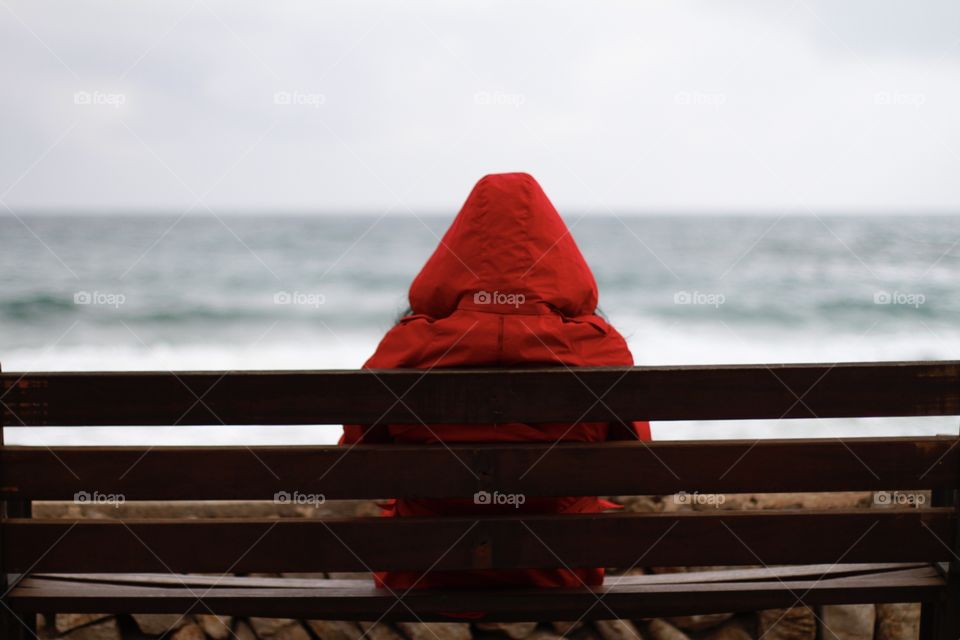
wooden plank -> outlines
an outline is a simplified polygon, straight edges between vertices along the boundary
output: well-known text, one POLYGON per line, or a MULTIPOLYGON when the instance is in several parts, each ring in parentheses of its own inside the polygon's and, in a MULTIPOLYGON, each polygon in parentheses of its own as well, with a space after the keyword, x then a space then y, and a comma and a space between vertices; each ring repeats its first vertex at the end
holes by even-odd
MULTIPOLYGON (((29 636, 36 637, 36 616, 14 615, 16 613, 5 607, 0 611, 0 637, 7 638, 11 640, 26 640, 29 636)), ((29 500, 25 500, 18 497, 4 497, 0 504, 0 518, 17 517, 31 517, 31 504, 29 500)), ((0 539, 0 586, 6 594, 16 583, 18 576, 10 573, 2 563, 3 551, 3 541, 0 539)), ((0 445, 4 444, 4 425, 5 415, 0 412, 0 445)))
POLYGON ((754 567, 742 569, 729 569, 636 575, 607 576, 604 583, 612 586, 623 584, 675 584, 709 582, 766 581, 777 579, 823 579, 827 577, 847 577, 867 574, 882 575, 888 572, 927 568, 929 563, 833 563, 828 564, 793 565, 766 567, 754 567))
POLYGON ((958 517, 952 508, 813 511, 703 512, 640 514, 594 514, 429 518, 284 519, 264 520, 234 519, 92 521, 10 520, 3 523, 4 560, 13 572, 222 572, 353 571, 419 569, 452 570, 492 568, 553 567, 795 564, 842 562, 931 562, 947 560, 958 517))
POLYGON ((960 362, 956 361, 919 362, 748 365, 569 369, 558 367, 548 369, 198 372, 1 373, 4 422, 9 425, 119 425, 415 423, 481 423, 578 421, 730 419, 960 415, 960 362))
POLYGON ((710 493, 922 489, 956 486, 960 479, 960 448, 957 437, 945 437, 869 438, 807 440, 571 443, 427 446, 366 445, 355 447, 5 447, 0 450, 0 495, 43 500, 72 499, 80 492, 123 495, 126 500, 212 500, 273 499, 279 492, 322 495, 327 499, 403 497, 470 497, 481 491, 531 495, 669 495, 680 491, 710 493))
MULTIPOLYGON (((605 586, 649 584, 668 584, 714 582, 731 582, 753 580, 769 581, 774 579, 791 578, 822 579, 826 577, 843 577, 867 574, 882 575, 889 572, 928 568, 928 563, 835 563, 812 565, 797 565, 704 571, 615 576, 607 574, 605 586)), ((153 573, 31 573, 30 578, 41 578, 63 582, 72 582, 137 585, 144 586, 236 586, 290 588, 316 588, 321 589, 368 586, 371 579, 339 579, 279 577, 153 573)))
POLYGON ((486 611, 485 620, 516 621, 534 619, 586 619, 635 618, 776 608, 794 605, 801 595, 808 606, 824 604, 920 601, 932 599, 943 586, 943 578, 931 568, 886 574, 882 579, 863 577, 819 580, 606 586, 592 589, 514 589, 479 591, 414 591, 395 595, 367 584, 337 589, 281 588, 207 588, 122 586, 81 584, 32 578, 23 581, 8 597, 9 604, 17 611, 183 613, 208 613, 299 618, 321 618, 345 620, 450 620, 449 613, 486 611))
MULTIPOLYGON (((165 573, 31 573, 29 577, 56 581, 62 583, 70 582, 121 585, 135 585, 151 587, 176 586, 210 587, 214 586, 227 587, 303 588, 326 589, 335 589, 362 586, 370 586, 372 579, 340 579, 250 576, 165 573)), ((902 565, 898 566, 922 566, 922 565, 902 565)))
MULTIPOLYGON (((934 638, 938 640, 954 640, 960 636, 960 609, 957 605, 960 601, 960 529, 954 531, 953 539, 948 541, 954 549, 947 568, 947 581, 938 601, 924 606, 920 621, 920 634, 922 638, 934 638)), ((960 490, 939 490, 933 492, 933 505, 953 508, 960 511, 960 490)))

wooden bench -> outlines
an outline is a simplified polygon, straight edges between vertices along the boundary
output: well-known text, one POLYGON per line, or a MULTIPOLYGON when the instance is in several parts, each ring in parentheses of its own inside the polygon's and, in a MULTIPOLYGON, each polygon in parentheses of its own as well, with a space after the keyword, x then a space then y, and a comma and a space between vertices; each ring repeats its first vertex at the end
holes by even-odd
MULTIPOLYGON (((503 444, 434 446, 136 447, 3 447, 0 451, 0 491, 6 507, 0 530, 0 571, 9 583, 3 595, 4 638, 28 637, 36 612, 208 613, 346 620, 445 620, 448 613, 482 611, 493 621, 635 618, 839 603, 923 602, 922 637, 955 640, 960 636, 958 534, 959 449, 957 436, 803 440, 614 442, 599 444, 503 444), (701 510, 649 513, 433 518, 31 519, 31 501, 71 500, 83 492, 122 496, 126 500, 273 500, 279 492, 321 494, 328 500, 398 497, 468 497, 482 491, 531 496, 708 494, 849 491, 933 491, 930 503, 869 509, 747 511, 701 510), (376 590, 370 581, 251 577, 247 573, 504 568, 698 566, 725 566, 710 572, 609 576, 603 587, 554 590, 376 590)), ((7 426, 460 423, 711 420, 960 415, 960 362, 560 369, 266 372, 2 373, 2 424, 7 426)), ((783 422, 783 436, 798 436, 797 423, 783 422)))

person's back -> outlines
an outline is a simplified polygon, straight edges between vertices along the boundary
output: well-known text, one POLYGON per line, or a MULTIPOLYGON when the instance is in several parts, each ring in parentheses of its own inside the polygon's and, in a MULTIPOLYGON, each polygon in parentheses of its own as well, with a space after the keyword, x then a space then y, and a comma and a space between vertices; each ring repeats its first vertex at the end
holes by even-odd
MULTIPOLYGON (((528 366, 601 366, 632 365, 633 359, 622 336, 596 313, 598 292, 595 280, 568 230, 536 181, 526 173, 488 175, 477 184, 436 250, 411 285, 409 296, 411 312, 386 334, 365 368, 505 367, 528 366)), ((616 424, 598 423, 560 424, 430 425, 418 424, 373 427, 345 425, 341 445, 368 442, 427 444, 462 442, 518 442, 599 441, 627 438, 649 439, 648 423, 616 424)), ((377 575, 378 584, 396 588, 514 586, 569 587, 602 583, 603 569, 432 572, 427 576, 412 572, 388 572, 377 575)), ((593 513, 615 506, 594 497, 516 498, 500 504, 493 500, 394 500, 385 507, 385 516, 528 514, 533 513, 593 513)))

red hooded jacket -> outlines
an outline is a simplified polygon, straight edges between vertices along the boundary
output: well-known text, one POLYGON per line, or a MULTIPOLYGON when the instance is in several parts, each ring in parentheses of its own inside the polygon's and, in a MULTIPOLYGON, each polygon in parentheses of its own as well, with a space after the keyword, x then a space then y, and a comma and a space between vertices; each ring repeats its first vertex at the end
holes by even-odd
MULTIPOLYGON (((632 365, 632 356, 622 336, 596 313, 598 294, 595 279, 564 223, 536 181, 525 173, 489 175, 479 180, 443 239, 410 287, 409 298, 412 314, 402 318, 385 336, 364 368, 500 367, 546 365, 578 367, 632 365)), ((649 423, 635 422, 628 429, 608 423, 456 425, 389 425, 385 439, 398 443, 603 441, 617 437, 650 438, 649 423)), ((571 587, 603 583, 603 569, 498 570, 377 573, 377 584, 395 589, 419 588, 513 586, 571 587)), ((465 499, 395 500, 386 505, 384 516, 472 515, 597 512, 616 506, 595 497, 528 498, 521 506, 480 504, 465 499)), ((345 425, 341 445, 373 440, 360 425, 345 425)))

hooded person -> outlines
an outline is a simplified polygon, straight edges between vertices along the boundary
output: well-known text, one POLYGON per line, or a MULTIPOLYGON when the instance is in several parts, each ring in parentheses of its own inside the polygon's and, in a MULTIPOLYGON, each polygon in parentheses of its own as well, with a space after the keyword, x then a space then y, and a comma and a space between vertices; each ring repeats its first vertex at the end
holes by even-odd
MULTIPOLYGON (((529 174, 490 174, 479 181, 431 257, 414 280, 409 291, 410 312, 388 332, 364 367, 377 369, 404 368, 559 366, 630 366, 634 361, 623 337, 597 313, 598 291, 595 280, 567 227, 537 182, 529 174)), ((608 423, 455 425, 391 424, 373 431, 362 425, 345 425, 341 445, 375 442, 409 444, 578 441, 591 442, 629 438, 650 440, 649 423, 637 421, 629 425, 608 423)), ((515 586, 568 587, 602 584, 602 568, 436 571, 426 574, 404 570, 376 573, 377 585, 393 589, 515 586)), ((589 496, 528 498, 522 505, 477 504, 470 499, 396 499, 382 505, 386 517, 555 513, 596 513, 617 505, 589 496)))

